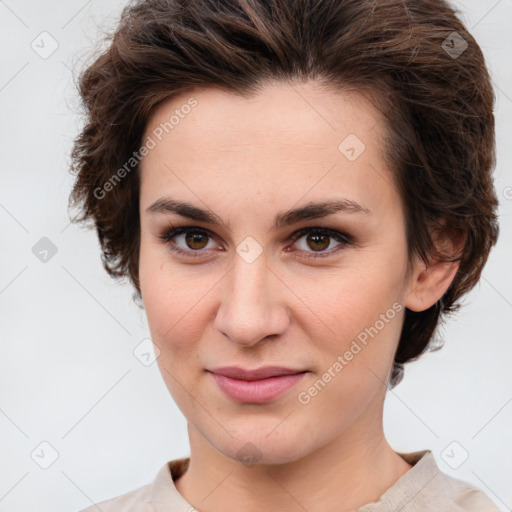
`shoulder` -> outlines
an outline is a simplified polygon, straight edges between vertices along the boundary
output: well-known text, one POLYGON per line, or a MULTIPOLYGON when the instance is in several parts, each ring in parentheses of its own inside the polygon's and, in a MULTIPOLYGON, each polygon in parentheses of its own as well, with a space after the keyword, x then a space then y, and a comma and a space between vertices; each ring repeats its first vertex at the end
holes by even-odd
POLYGON ((482 490, 467 482, 455 478, 442 472, 440 472, 436 478, 437 481, 435 487, 437 491, 430 493, 428 497, 430 502, 435 505, 436 501, 441 505, 445 506, 449 504, 453 512, 501 512, 497 506, 482 490), (438 501, 436 495, 440 496, 438 501))
POLYGON ((176 510, 187 510, 187 512, 194 510, 184 499, 177 490, 174 484, 174 479, 179 478, 188 467, 189 458, 171 460, 163 465, 158 472, 153 482, 112 498, 99 502, 77 512, 96 512, 100 510, 104 512, 170 512, 176 510))
POLYGON ((100 510, 104 512, 156 512, 152 504, 152 484, 149 484, 113 498, 108 499, 81 510, 78 512, 96 512, 100 510))
POLYGON ((400 492, 390 493, 390 497, 399 500, 404 507, 404 512, 411 510, 434 511, 442 510, 448 512, 501 512, 497 506, 482 490, 471 484, 442 472, 430 450, 406 454, 401 454, 408 462, 414 464, 411 470, 407 473, 395 484, 394 489, 400 492))
POLYGON ((500 510, 492 500, 481 490, 471 484, 442 472, 438 466, 431 449, 409 453, 396 452, 413 467, 403 475, 376 501, 367 504, 359 508, 356 512, 387 512, 391 510, 399 510, 403 512, 500 512, 500 510))

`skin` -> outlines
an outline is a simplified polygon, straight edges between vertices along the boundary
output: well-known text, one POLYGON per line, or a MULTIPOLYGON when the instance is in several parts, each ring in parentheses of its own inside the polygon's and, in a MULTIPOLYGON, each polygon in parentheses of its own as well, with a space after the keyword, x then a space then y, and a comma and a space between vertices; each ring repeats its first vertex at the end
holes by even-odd
POLYGON ((429 308, 443 295, 455 275, 458 264, 427 264, 416 258, 408 275, 404 210, 380 147, 385 127, 373 105, 356 92, 334 93, 311 83, 271 83, 250 100, 215 89, 196 89, 158 105, 148 121, 144 138, 193 96, 199 103, 141 162, 140 212, 141 216, 140 278, 141 292, 153 341, 159 350, 158 365, 169 391, 188 422, 191 461, 188 471, 174 484, 189 503, 200 511, 349 511, 375 500, 411 468, 391 447, 384 437, 382 419, 386 387, 406 307, 417 312, 429 308), (274 364, 309 371, 299 384, 273 401, 263 404, 241 404, 225 396, 206 369, 233 365, 251 369, 274 364), (298 402, 298 393, 309 389, 348 348, 358 334, 375 323, 396 302, 404 307, 307 405, 298 402), (371 215, 342 211, 320 219, 305 220, 274 230, 274 216, 284 210, 322 200, 348 198, 370 209, 371 215), (211 210, 227 223, 232 229, 184 218, 174 213, 153 213, 146 210, 162 197, 171 197, 211 210), (345 246, 332 237, 316 242, 306 235, 287 240, 301 228, 322 227, 350 235, 355 243, 345 246), (172 225, 200 228, 208 232, 194 244, 182 234, 171 241, 159 239, 172 225), (337 146, 352 132, 365 144, 365 149, 355 161, 349 161, 337 146), (248 236, 253 237, 264 252, 249 264, 235 250, 248 236), (252 465, 244 464, 237 453, 249 442, 257 448, 259 459, 252 465), (169 248, 174 244, 185 251, 200 253, 199 257, 177 255, 169 248), (323 252, 327 257, 307 258, 323 252))

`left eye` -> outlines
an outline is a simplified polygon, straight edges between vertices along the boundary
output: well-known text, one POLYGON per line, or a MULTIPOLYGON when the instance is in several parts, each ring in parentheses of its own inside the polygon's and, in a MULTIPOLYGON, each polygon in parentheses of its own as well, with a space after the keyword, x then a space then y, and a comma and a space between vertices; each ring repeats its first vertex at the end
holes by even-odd
MULTIPOLYGON (((349 235, 325 228, 318 228, 307 228, 293 234, 289 240, 299 241, 304 237, 304 246, 307 248, 312 246, 313 249, 318 249, 307 255, 306 257, 326 257, 336 252, 345 246, 351 245, 353 241, 349 235), (325 252, 325 250, 332 245, 329 239, 334 239, 339 242, 338 249, 325 252), (319 252, 321 254, 313 254, 319 252)), ((306 253, 310 252, 305 249, 306 253)))
MULTIPOLYGON (((302 252, 306 253, 305 257, 311 258, 324 257, 328 256, 339 250, 326 252, 324 251, 332 245, 330 239, 334 239, 339 242, 338 247, 343 247, 353 244, 353 240, 349 235, 325 228, 316 227, 303 229, 295 233, 288 238, 287 242, 294 241, 300 241, 303 237, 304 239, 302 252), (315 249, 308 255, 307 247, 315 249)), ((213 238, 208 230, 195 227, 179 227, 171 229, 159 237, 165 242, 168 243, 171 250, 181 255, 193 257, 199 257, 210 250, 204 247, 207 246, 207 238, 213 238), (176 242, 183 235, 186 248, 179 247, 176 242)))

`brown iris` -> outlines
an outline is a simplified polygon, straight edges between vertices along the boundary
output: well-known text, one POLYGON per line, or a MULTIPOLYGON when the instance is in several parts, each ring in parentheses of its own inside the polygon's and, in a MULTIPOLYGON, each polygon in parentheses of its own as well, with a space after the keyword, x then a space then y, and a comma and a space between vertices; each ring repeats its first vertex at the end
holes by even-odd
POLYGON ((186 234, 185 238, 188 246, 192 249, 203 249, 206 244, 202 245, 201 244, 201 238, 206 241, 207 237, 208 236, 204 233, 196 231, 192 231, 187 233, 186 234), (196 244, 200 244, 199 248, 196 244))
POLYGON ((315 247, 320 250, 325 249, 329 246, 329 236, 322 234, 314 233, 316 234, 310 234, 306 237, 308 242, 313 242, 313 244, 319 244, 323 246, 321 247, 317 247, 319 246, 315 247), (321 239, 323 238, 324 242, 322 245, 321 239))
MULTIPOLYGON (((185 237, 188 248, 199 250, 203 249, 207 243, 208 235, 202 232, 198 231, 190 231, 186 233, 185 237)), ((320 251, 325 249, 329 246, 331 237, 327 235, 319 233, 312 233, 307 235, 307 241, 311 248, 320 251)))

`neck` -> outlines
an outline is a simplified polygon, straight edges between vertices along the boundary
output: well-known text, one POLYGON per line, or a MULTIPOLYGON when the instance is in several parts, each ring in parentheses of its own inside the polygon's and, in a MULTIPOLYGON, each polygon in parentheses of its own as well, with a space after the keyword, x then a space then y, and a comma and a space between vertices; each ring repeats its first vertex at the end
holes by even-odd
POLYGON ((258 464, 248 466, 221 453, 208 442, 192 425, 188 424, 191 451, 190 462, 187 472, 175 482, 178 492, 192 505, 203 512, 223 512, 227 510, 237 510, 241 512, 272 511, 321 510, 325 512, 350 512, 377 499, 412 467, 389 446, 384 436, 382 426, 382 415, 377 412, 369 423, 367 418, 361 417, 338 437, 309 455, 285 464, 258 464), (361 423, 372 428, 361 429, 361 423))

